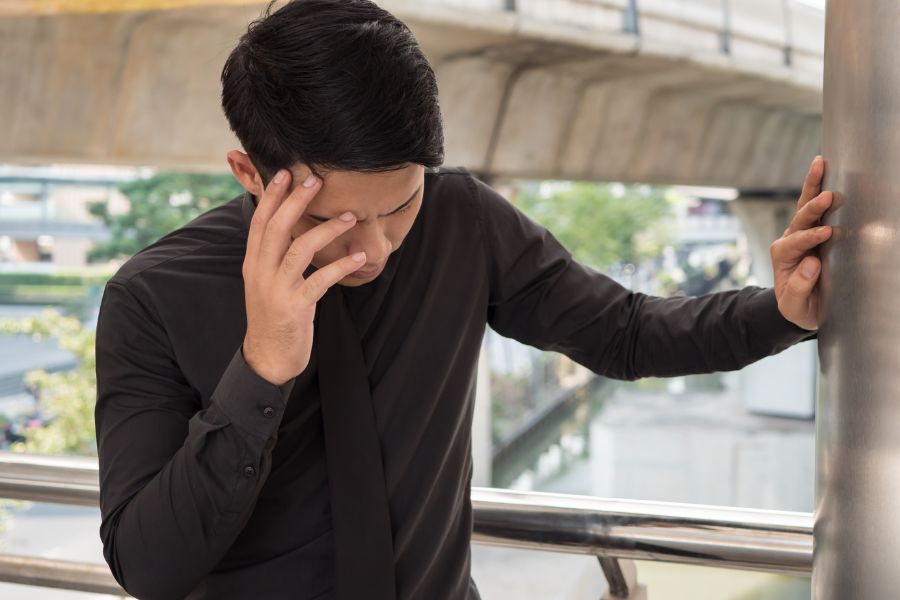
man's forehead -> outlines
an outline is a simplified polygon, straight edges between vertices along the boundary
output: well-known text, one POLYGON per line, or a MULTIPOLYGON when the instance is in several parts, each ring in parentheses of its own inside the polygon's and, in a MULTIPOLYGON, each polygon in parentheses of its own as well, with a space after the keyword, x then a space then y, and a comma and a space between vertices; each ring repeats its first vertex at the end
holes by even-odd
MULTIPOLYGON (((412 185, 421 179, 420 174, 424 169, 420 168, 406 167, 402 169, 379 171, 329 170, 317 169, 324 189, 334 189, 338 191, 383 190, 390 191, 402 187, 412 185)), ((296 167, 291 170, 292 178, 291 186, 299 186, 313 171, 305 167, 296 167)))
MULTIPOLYGON (((395 175, 391 177, 378 176, 378 174, 341 172, 338 176, 327 176, 319 190, 310 202, 305 212, 311 216, 331 218, 345 211, 351 211, 357 214, 357 219, 367 219, 369 215, 383 215, 400 208, 418 195, 423 185, 421 178, 412 179, 408 176, 395 175)), ((292 187, 300 186, 303 180, 292 181, 292 187)))

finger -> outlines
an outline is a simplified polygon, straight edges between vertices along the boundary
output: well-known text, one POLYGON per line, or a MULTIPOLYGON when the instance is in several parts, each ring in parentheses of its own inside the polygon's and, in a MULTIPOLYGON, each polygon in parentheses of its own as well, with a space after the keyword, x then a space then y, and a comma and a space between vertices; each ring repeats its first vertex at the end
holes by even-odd
POLYGON ((801 208, 814 197, 821 193, 821 186, 824 173, 824 159, 820 156, 816 156, 813 161, 805 179, 798 203, 798 208, 801 208))
POLYGON ((829 191, 824 191, 808 202, 801 208, 797 211, 785 233, 787 235, 800 230, 808 229, 816 225, 833 202, 833 194, 829 191))
POLYGON ((819 259, 813 256, 807 256, 789 276, 780 301, 782 313, 800 316, 807 315, 810 309, 810 299, 821 272, 821 263, 819 259))
POLYGON ((337 217, 329 220, 311 229, 293 240, 281 263, 281 270, 288 279, 293 282, 298 282, 302 280, 303 272, 307 269, 315 254, 351 228, 356 224, 356 217, 349 211, 337 217))
POLYGON ((311 303, 317 302, 327 291, 331 287, 351 273, 357 270, 365 264, 366 256, 365 252, 359 252, 355 254, 345 257, 317 270, 301 284, 301 295, 311 303))
POLYGON ((279 268, 287 250, 292 242, 290 234, 293 228, 321 186, 318 178, 310 176, 300 185, 295 186, 267 222, 262 241, 260 245, 258 264, 263 265, 274 272, 279 268))
POLYGON ((830 238, 833 232, 831 226, 822 226, 811 229, 801 230, 775 241, 771 246, 771 254, 774 263, 793 265, 800 261, 804 255, 817 246, 830 238))
MULTIPOLYGON (((261 245, 268 222, 277 209, 281 198, 287 191, 292 177, 288 170, 284 169, 278 172, 264 189, 259 199, 250 223, 244 260, 254 265, 258 260, 261 245)), ((257 180, 261 185, 261 181, 257 173, 257 180)))

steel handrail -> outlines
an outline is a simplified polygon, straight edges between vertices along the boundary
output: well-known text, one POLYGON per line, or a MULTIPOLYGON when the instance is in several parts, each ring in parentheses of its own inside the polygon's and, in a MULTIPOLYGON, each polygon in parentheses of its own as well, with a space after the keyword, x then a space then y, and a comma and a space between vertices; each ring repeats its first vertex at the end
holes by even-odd
POLYGON ((813 516, 809 513, 747 509, 700 505, 597 498, 593 497, 479 488, 473 488, 474 526, 473 540, 481 543, 640 560, 647 560, 752 570, 795 575, 811 575, 813 546, 813 516))
MULTIPOLYGON (((594 555, 600 558, 646 560, 742 569, 796 575, 810 575, 812 567, 813 516, 808 513, 744 509, 702 505, 625 500, 473 487, 471 494, 474 515, 473 542, 500 546, 594 555)), ((0 452, 0 498, 89 506, 99 506, 99 482, 97 460, 89 457, 53 456, 0 452)), ((71 571, 82 569, 87 576, 77 583, 86 587, 70 588, 107 593, 112 589, 120 590, 112 577, 94 571, 106 569, 94 564, 0 555, 0 581, 13 581, 9 578, 24 572, 24 564, 33 570, 35 585, 61 587, 71 580, 71 571), (66 576, 53 584, 54 568, 66 576)))

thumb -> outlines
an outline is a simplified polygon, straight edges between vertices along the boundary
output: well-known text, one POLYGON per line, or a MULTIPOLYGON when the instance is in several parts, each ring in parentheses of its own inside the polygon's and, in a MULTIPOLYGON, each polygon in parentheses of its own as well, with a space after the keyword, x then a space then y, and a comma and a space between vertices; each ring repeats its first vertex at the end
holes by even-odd
POLYGON ((782 305, 786 314, 792 316, 793 320, 805 318, 809 309, 809 299, 818 279, 821 267, 821 263, 819 259, 813 256, 806 256, 799 264, 790 275, 784 290, 782 305))

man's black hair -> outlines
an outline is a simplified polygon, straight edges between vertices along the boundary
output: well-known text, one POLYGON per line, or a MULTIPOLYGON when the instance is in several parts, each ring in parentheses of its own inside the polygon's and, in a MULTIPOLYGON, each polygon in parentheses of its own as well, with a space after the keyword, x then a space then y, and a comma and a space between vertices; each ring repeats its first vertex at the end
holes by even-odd
POLYGON ((271 2, 261 17, 251 23, 221 70, 222 104, 228 122, 266 184, 278 170, 303 162, 321 179, 321 170, 388 171, 406 167, 412 162, 433 169, 444 161, 443 132, 435 74, 407 25, 369 0, 292 0, 273 13, 271 2))

